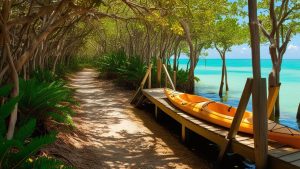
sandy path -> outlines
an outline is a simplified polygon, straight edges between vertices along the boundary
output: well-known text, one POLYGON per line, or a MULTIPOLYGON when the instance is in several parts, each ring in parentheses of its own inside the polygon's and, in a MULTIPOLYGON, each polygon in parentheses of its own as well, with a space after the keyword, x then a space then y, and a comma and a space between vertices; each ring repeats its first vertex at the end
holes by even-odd
POLYGON ((154 121, 151 117, 149 113, 134 108, 128 103, 133 93, 129 91, 125 91, 117 88, 109 81, 97 80, 97 71, 90 69, 85 69, 70 76, 70 86, 76 90, 75 97, 80 101, 80 109, 74 119, 75 125, 77 126, 75 131, 70 133, 60 133, 58 141, 47 150, 51 153, 65 158, 77 168, 91 169, 112 168, 144 168, 148 169, 153 168, 209 168, 209 164, 204 160, 196 156, 183 145, 165 129, 154 121))

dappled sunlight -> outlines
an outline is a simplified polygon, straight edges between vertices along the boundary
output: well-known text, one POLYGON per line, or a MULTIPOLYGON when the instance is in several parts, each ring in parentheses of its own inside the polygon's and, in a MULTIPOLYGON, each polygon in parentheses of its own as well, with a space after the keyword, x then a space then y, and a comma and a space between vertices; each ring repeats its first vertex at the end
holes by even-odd
POLYGON ((196 166, 202 168, 209 168, 209 163, 199 158, 194 155, 166 130, 156 123, 149 114, 133 107, 129 104, 129 100, 132 96, 133 92, 119 89, 109 81, 99 81, 95 78, 99 76, 93 70, 85 69, 82 71, 69 77, 71 83, 67 84, 76 91, 74 96, 80 104, 80 108, 77 112, 76 116, 73 118, 76 125, 75 132, 71 133, 60 134, 60 138, 51 151, 64 157, 68 157, 73 165, 79 168, 172 168, 196 168, 196 166))

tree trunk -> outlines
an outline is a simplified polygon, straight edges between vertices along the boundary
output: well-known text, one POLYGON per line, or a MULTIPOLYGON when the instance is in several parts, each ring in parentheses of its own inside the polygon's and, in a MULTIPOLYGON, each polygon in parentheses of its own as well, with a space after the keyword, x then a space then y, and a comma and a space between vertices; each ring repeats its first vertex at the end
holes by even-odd
POLYGON ((194 79, 194 61, 195 63, 194 58, 194 56, 192 55, 191 57, 190 66, 188 79, 187 92, 188 93, 189 93, 193 94, 194 92, 194 87, 195 86, 194 82, 195 84, 194 79))
POLYGON ((224 84, 225 70, 225 59, 222 59, 222 72, 220 85, 219 92, 219 97, 222 98, 223 96, 223 88, 224 84))
MULTIPOLYGON (((14 85, 14 87, 11 93, 11 97, 13 98, 18 96, 19 94, 19 79, 18 74, 16 70, 16 68, 13 62, 12 56, 11 55, 9 46, 7 42, 4 43, 6 43, 5 45, 6 49, 6 53, 8 60, 11 71, 11 78, 14 85)), ((13 137, 16 123, 17 119, 17 116, 18 104, 16 104, 13 110, 10 115, 9 125, 8 127, 7 134, 6 136, 8 140, 11 140, 13 137)))
POLYGON ((189 93, 194 93, 194 70, 195 60, 195 56, 194 47, 192 42, 190 33, 189 26, 184 20, 181 20, 180 22, 183 27, 185 34, 186 40, 189 46, 190 52, 190 66, 188 78, 188 83, 186 88, 186 92, 189 93))
MULTIPOLYGON (((275 103, 275 117, 280 117, 280 95, 279 92, 275 103)), ((279 86, 280 84, 280 74, 278 68, 277 68, 275 76, 276 82, 276 86, 279 86)))
POLYGON ((227 68, 226 63, 224 58, 224 61, 225 65, 224 63, 225 69, 225 81, 226 87, 226 91, 229 91, 228 79, 227 72, 227 68))

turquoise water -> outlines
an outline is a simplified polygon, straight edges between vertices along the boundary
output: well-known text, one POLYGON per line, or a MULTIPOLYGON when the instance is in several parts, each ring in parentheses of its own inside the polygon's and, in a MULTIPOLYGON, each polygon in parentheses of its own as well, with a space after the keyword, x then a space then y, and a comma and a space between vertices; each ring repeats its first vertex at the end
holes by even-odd
MULTIPOLYGON (((200 77, 200 82, 197 82, 195 88, 196 94, 204 96, 212 99, 217 101, 221 101, 225 103, 233 106, 237 106, 243 89, 246 81, 247 77, 252 77, 252 64, 251 59, 230 59, 226 60, 228 75, 229 90, 227 99, 221 100, 218 95, 219 86, 221 78, 221 65, 222 63, 220 59, 203 59, 199 61, 199 62, 195 70, 195 76, 200 77)), ((284 60, 282 64, 281 77, 280 100, 281 115, 279 120, 281 124, 287 125, 293 128, 299 129, 300 128, 296 120, 296 115, 299 103, 300 103, 300 60, 284 60)), ((271 60, 265 59, 261 59, 261 67, 262 77, 267 78, 271 70, 271 60)), ((180 59, 179 67, 185 69, 189 59, 180 59)), ((251 112, 251 100, 247 108, 251 112)))

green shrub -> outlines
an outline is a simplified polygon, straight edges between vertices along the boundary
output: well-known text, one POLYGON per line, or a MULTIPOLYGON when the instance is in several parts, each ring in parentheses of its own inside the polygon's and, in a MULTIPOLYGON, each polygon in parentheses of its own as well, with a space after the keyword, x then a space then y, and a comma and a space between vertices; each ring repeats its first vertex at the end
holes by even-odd
POLYGON ((104 74, 106 78, 114 78, 118 77, 118 68, 124 67, 127 63, 128 60, 126 55, 125 52, 121 51, 117 51, 119 52, 113 52, 109 54, 106 54, 100 57, 99 58, 96 63, 96 65, 99 70, 102 74, 103 76, 104 74))
POLYGON ((35 79, 41 82, 46 82, 50 83, 56 81, 63 82, 58 76, 51 71, 46 69, 44 70, 40 69, 36 69, 38 70, 33 71, 30 77, 35 79))
POLYGON ((72 119, 70 116, 74 114, 69 105, 76 104, 71 95, 72 94, 71 90, 64 86, 64 84, 55 81, 51 83, 45 82, 41 82, 35 79, 31 79, 26 81, 24 80, 20 80, 20 92, 23 93, 19 103, 20 115, 20 119, 23 120, 19 122, 21 126, 25 120, 25 123, 28 119, 35 118, 37 119, 40 128, 42 133, 45 128, 44 123, 49 117, 58 122, 63 123, 70 125, 73 125, 72 119))
MULTIPOLYGON (((57 160, 53 161, 53 159, 48 160, 44 157, 36 158, 36 160, 34 156, 37 151, 43 146, 52 143, 56 140, 56 134, 52 133, 50 134, 32 138, 31 136, 35 129, 36 121, 35 119, 31 119, 27 120, 25 124, 19 127, 16 127, 13 139, 9 140, 6 139, 7 128, 6 127, 5 119, 7 119, 20 98, 21 97, 17 97, 12 99, 8 99, 5 103, 1 105, 0 110, 0 169, 22 168, 26 169, 35 168, 59 168, 59 166, 64 166, 63 163, 57 160), (38 160, 42 158, 45 160, 38 160)), ((0 97, 7 99, 9 94, 12 88, 11 84, 0 88, 0 97)))
POLYGON ((137 57, 130 57, 126 63, 127 64, 125 64, 119 68, 117 68, 117 72, 119 77, 118 80, 120 83, 121 84, 128 86, 126 87, 137 89, 140 84, 140 83, 145 75, 146 71, 146 66, 144 62, 142 61, 137 57))
MULTIPOLYGON (((132 89, 137 89, 141 81, 145 75, 147 68, 146 63, 141 60, 139 56, 126 56, 126 52, 120 51, 119 52, 115 52, 102 56, 97 59, 97 67, 103 76, 103 73, 107 79, 108 77, 116 79, 117 83, 132 89)), ((182 91, 186 91, 186 87, 188 82, 188 70, 180 69, 176 72, 176 78, 177 80, 176 85, 176 89, 182 91)), ((157 70, 156 57, 151 60, 152 64, 152 77, 151 82, 152 80, 152 86, 157 86, 157 70)), ((173 68, 168 64, 167 68, 172 79, 173 76, 173 68)), ((162 68, 162 73, 161 82, 163 87, 165 75, 162 68)), ((195 77, 195 81, 199 81, 199 78, 195 77)))

